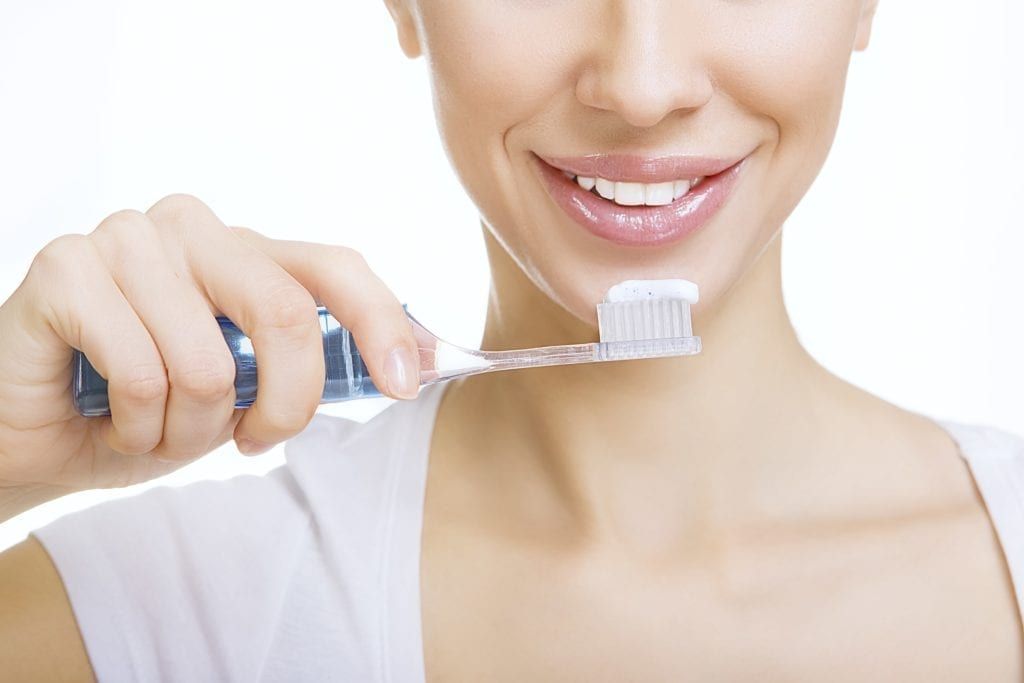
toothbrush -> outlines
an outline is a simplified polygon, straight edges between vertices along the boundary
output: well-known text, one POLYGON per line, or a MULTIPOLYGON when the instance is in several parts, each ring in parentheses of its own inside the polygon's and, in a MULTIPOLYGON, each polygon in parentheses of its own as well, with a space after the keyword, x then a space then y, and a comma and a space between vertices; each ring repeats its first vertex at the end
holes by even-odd
MULTIPOLYGON (((627 280, 611 288, 597 308, 600 342, 498 351, 487 351, 461 347, 441 339, 429 331, 407 312, 418 345, 421 387, 479 373, 547 366, 688 355, 701 352, 701 338, 693 335, 690 306, 698 301, 699 293, 697 285, 686 280, 627 280)), ((382 396, 370 377, 366 366, 348 331, 322 306, 318 306, 322 335, 326 372, 321 404, 382 396)), ((257 373, 255 353, 250 339, 228 318, 218 315, 217 320, 236 365, 236 408, 250 407, 256 399, 257 373)), ((73 361, 72 396, 75 409, 85 417, 110 415, 106 380, 96 370, 81 351, 75 349, 73 361)))

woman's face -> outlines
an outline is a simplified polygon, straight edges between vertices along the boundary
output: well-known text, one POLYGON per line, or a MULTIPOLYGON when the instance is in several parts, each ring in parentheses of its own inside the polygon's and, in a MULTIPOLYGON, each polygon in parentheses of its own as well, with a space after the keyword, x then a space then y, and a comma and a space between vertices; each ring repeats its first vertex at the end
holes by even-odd
POLYGON ((595 306, 610 286, 624 279, 686 278, 701 286, 701 309, 713 308, 752 265, 811 184, 824 162, 836 130, 851 51, 866 47, 875 0, 387 0, 405 53, 427 57, 440 133, 455 170, 480 211, 486 227, 537 287, 578 318, 595 325, 595 306))

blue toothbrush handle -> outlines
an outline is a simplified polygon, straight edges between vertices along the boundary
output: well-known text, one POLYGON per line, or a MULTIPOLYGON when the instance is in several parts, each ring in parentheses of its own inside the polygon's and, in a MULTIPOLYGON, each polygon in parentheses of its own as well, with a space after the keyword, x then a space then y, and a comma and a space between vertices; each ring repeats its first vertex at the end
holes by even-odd
MULTIPOLYGON (((321 327, 325 365, 325 382, 321 403, 326 403, 382 396, 373 383, 366 366, 349 332, 322 306, 318 306, 318 314, 321 327)), ((217 321, 234 361, 236 370, 234 385, 236 392, 235 408, 247 408, 255 401, 257 389, 257 363, 251 340, 229 319, 218 315, 217 321)), ((82 352, 75 349, 73 361, 72 396, 75 409, 85 417, 110 415, 107 380, 100 375, 82 352)))

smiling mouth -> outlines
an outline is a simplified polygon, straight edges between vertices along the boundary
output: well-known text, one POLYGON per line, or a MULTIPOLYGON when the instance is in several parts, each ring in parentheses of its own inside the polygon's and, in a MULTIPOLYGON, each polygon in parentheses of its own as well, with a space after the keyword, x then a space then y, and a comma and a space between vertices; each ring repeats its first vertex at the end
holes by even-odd
POLYGON ((695 232, 711 221, 730 196, 742 170, 753 152, 741 156, 709 157, 693 155, 647 156, 599 154, 571 157, 547 157, 533 152, 534 164, 549 195, 564 214, 593 235, 623 246, 656 246, 676 242, 695 232))
POLYGON ((577 175, 567 171, 561 171, 565 177, 575 182, 582 189, 621 206, 667 206, 680 199, 696 188, 705 180, 705 175, 656 183, 644 183, 612 180, 599 177, 577 175))

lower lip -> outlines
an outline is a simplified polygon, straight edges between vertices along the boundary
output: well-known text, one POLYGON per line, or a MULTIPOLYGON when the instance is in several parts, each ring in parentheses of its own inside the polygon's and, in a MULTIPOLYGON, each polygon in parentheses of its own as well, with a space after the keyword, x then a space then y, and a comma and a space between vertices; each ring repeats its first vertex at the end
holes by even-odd
POLYGON ((729 197, 748 156, 718 174, 706 177, 695 189, 668 205, 660 206, 621 206, 582 189, 575 180, 566 177, 562 171, 534 156, 544 178, 549 194, 569 217, 596 236, 620 245, 631 246, 658 246, 678 242, 706 225, 729 197))

